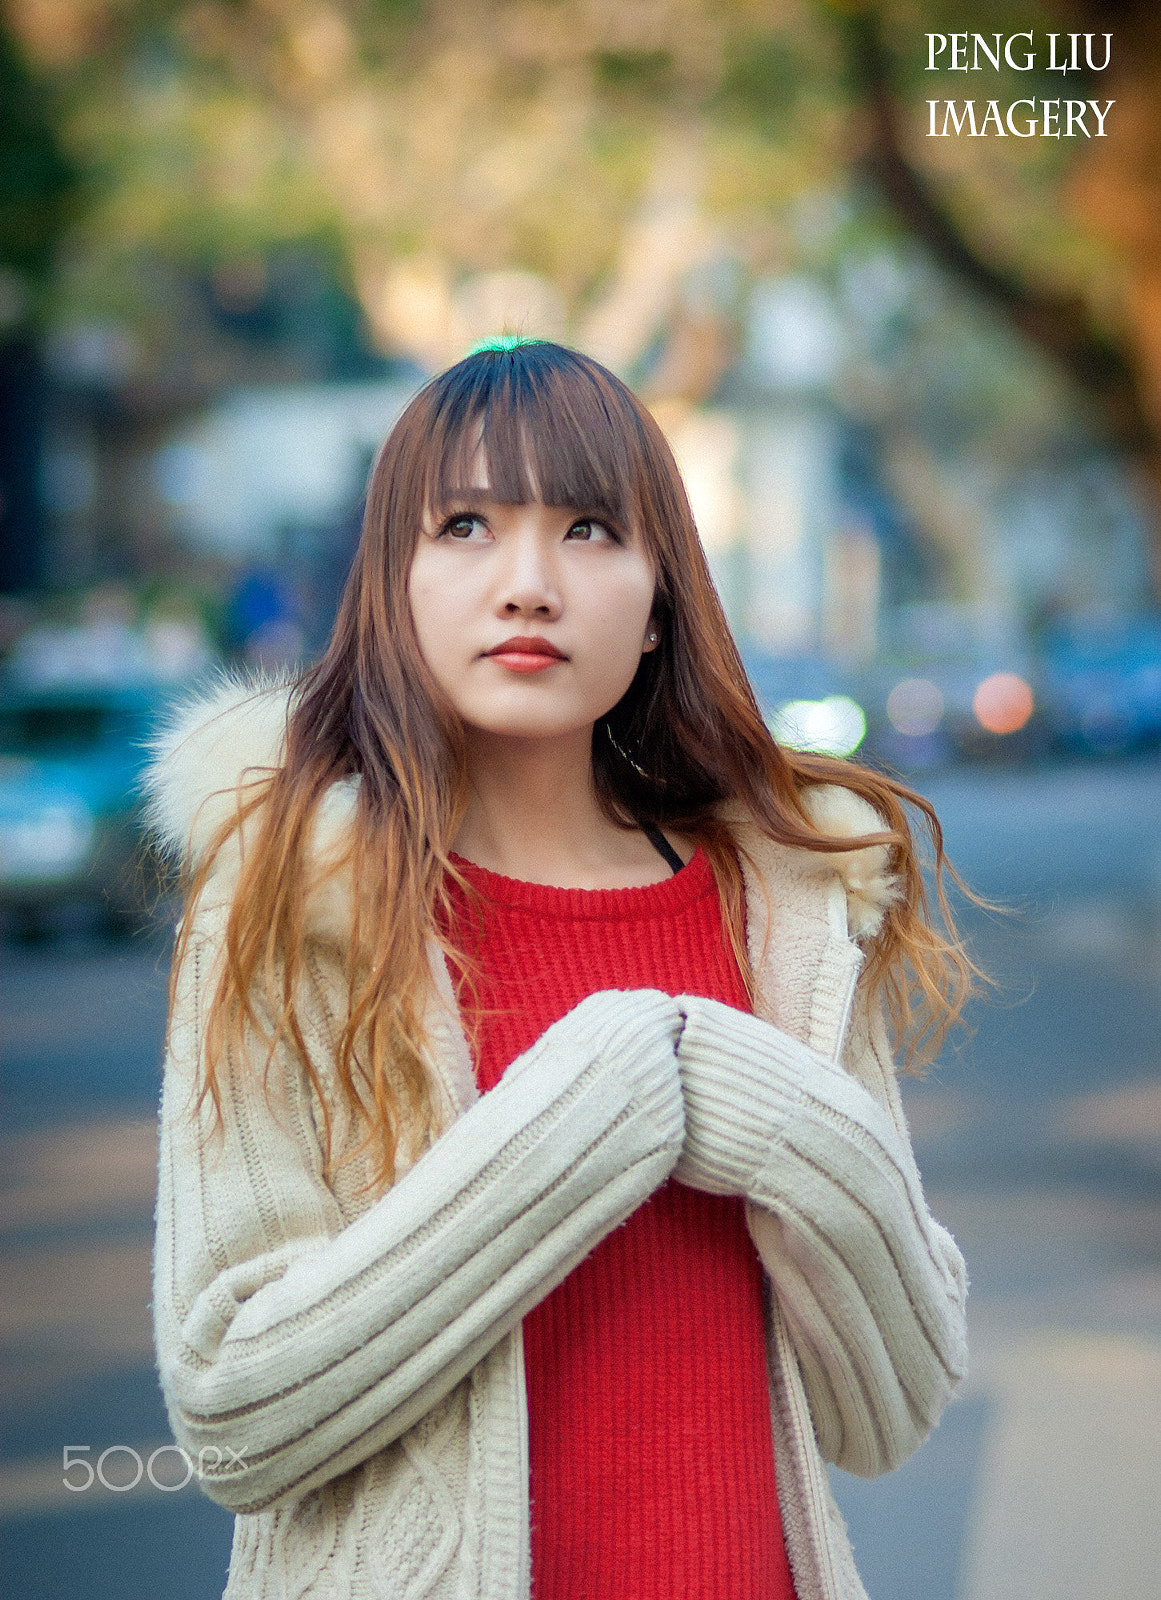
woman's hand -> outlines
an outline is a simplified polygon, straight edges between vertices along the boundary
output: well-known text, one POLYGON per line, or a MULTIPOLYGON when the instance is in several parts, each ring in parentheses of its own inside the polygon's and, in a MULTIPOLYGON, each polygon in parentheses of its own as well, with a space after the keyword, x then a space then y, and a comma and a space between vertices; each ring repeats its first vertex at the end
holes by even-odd
POLYGON ((676 1050, 685 1108, 685 1137, 682 1154, 674 1173, 679 1180, 707 1192, 762 1199, 765 1170, 804 1118, 810 1122, 827 1105, 826 1115, 837 1116, 840 1102, 845 1118, 868 1119, 875 1130, 895 1140, 885 1113, 844 1070, 784 1031, 751 1014, 703 997, 683 996, 678 1001, 685 1018, 676 1050))
POLYGON ((753 1196, 756 1175, 769 1156, 772 1139, 785 1116, 785 1085, 779 1085, 772 1058, 792 1057, 799 1072, 809 1067, 813 1053, 788 1035, 748 1013, 702 997, 682 996, 679 1001, 685 1020, 676 1048, 685 1108, 685 1143, 673 1175, 688 1186, 715 1194, 753 1196))
POLYGON ((710 1193, 746 1196, 749 1225, 808 1384, 814 1420, 825 1458, 865 1477, 890 1469, 911 1454, 934 1424, 966 1367, 963 1267, 955 1245, 929 1214, 907 1140, 886 1109, 848 1072, 774 1026, 709 999, 681 997, 686 1019, 677 1048, 685 1105, 685 1142, 673 1176, 710 1193))

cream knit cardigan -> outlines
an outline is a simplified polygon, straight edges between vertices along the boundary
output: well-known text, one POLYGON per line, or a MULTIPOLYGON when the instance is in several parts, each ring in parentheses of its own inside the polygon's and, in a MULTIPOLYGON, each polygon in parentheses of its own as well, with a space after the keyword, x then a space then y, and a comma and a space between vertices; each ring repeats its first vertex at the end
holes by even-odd
MULTIPOLYGON (((159 1370, 175 1437, 199 1464, 204 1489, 237 1515, 227 1599, 526 1600, 530 1587, 527 1423, 520 1318, 671 1173, 704 1189, 746 1195, 749 1227, 767 1274, 771 1412, 782 1519, 799 1600, 865 1600, 822 1461, 868 1476, 892 1469, 925 1439, 965 1369, 964 1265, 953 1240, 926 1211, 882 1025, 856 987, 863 952, 894 892, 882 847, 829 856, 780 847, 739 821, 756 998, 754 1017, 712 1002, 645 991, 595 994, 547 1031, 488 1094, 479 1096, 443 957, 433 949, 429 1031, 442 1134, 377 1200, 360 1157, 323 1180, 320 1106, 300 1065, 279 1055, 265 1087, 255 1069, 220 1063, 225 1129, 193 1107, 201 1034, 243 843, 224 849, 199 907, 172 1018, 163 1097, 154 1304, 159 1370)), ((154 828, 172 852, 202 851, 248 772, 280 761, 289 691, 228 682, 178 715, 161 739, 148 783, 154 828)), ((325 796, 309 855, 310 985, 303 999, 308 1046, 324 1085, 332 1071, 353 889, 333 867, 355 799, 350 781, 325 796)), ((876 816, 848 790, 814 791, 816 819, 831 832, 873 832, 876 816)), ((336 1153, 354 1151, 360 1130, 338 1115, 336 1153)))

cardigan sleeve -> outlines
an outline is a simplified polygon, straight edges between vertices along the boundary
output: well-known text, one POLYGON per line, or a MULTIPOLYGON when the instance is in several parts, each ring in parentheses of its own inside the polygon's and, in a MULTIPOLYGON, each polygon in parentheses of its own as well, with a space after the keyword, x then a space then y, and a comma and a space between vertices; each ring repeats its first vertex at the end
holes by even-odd
POLYGON ((545 1032, 507 1071, 501 1083, 467 1109, 398 1182, 348 1224, 324 1179, 306 1072, 277 1053, 264 1081, 260 1060, 218 1063, 223 1118, 217 1130, 209 1103, 197 1104, 203 1016, 216 954, 214 940, 197 940, 179 973, 163 1097, 154 1310, 161 1380, 175 1437, 198 1463, 205 1491, 232 1511, 250 1512, 291 1500, 358 1463, 402 1434, 452 1387, 615 1226, 665 1180, 680 1150, 684 1113, 673 1047, 682 1022, 676 1002, 654 990, 594 994, 545 1032))
MULTIPOLYGON (((965 1280, 960 1252, 928 1212, 902 1118, 859 1081, 870 1069, 860 1060, 858 1077, 761 1019, 703 999, 681 997, 686 1021, 678 1049, 686 1108, 686 1142, 675 1176, 695 1186, 747 1197, 750 1228, 795 1345, 823 1457, 860 1476, 874 1476, 896 1466, 917 1448, 937 1421, 966 1367, 965 1280)), ((864 1042, 877 1072, 883 1069, 867 1032, 864 1042)))

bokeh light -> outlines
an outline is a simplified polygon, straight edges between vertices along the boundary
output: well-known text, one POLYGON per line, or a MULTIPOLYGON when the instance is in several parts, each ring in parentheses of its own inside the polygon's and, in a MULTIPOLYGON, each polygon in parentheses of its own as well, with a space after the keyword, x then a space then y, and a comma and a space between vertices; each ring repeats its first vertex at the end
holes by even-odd
POLYGON ((972 704, 973 711, 979 724, 987 731, 999 735, 1013 734, 1026 726, 1032 715, 1035 703, 1031 686, 1018 674, 1001 672, 992 675, 983 680, 976 689, 972 704))
POLYGON ((938 687, 928 679, 911 678, 900 681, 891 691, 886 702, 887 715, 893 727, 901 734, 912 737, 922 737, 934 733, 941 722, 944 712, 944 698, 938 687))
POLYGON ((833 695, 820 700, 796 700, 783 703, 770 717, 769 726, 778 742, 794 749, 838 756, 848 756, 856 750, 866 734, 866 716, 861 706, 849 696, 833 695))

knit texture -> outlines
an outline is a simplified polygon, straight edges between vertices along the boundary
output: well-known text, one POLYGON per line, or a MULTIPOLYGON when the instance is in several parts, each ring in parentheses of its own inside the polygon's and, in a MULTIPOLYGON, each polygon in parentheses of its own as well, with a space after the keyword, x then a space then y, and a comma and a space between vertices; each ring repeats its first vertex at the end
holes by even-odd
MULTIPOLYGON (((788 1600, 794 1595, 780 1523, 769 1415, 761 1266, 745 1225, 743 1202, 667 1183, 523 1319, 529 1416, 534 1600, 564 1600, 630 1593, 638 1600, 788 1600)), ((713 870, 700 850, 680 874, 646 888, 598 891, 564 890, 514 881, 461 862, 479 900, 456 891, 454 936, 469 948, 474 979, 460 994, 475 1044, 480 1088, 493 1089, 508 1062, 595 986, 696 990, 734 1007, 749 1008, 746 990, 725 934, 713 870)))
MULTIPOLYGON (((225 1128, 219 1139, 191 1106, 228 905, 237 891, 238 849, 218 856, 200 908, 172 1019, 163 1108, 154 1305, 159 1367, 176 1436, 195 1456, 205 1442, 203 1489, 239 1510, 227 1594, 237 1600, 527 1600, 530 1588, 527 1423, 520 1318, 674 1170, 690 1108, 699 1131, 692 1158, 715 1161, 694 1058, 672 1059, 682 1014, 693 1045, 693 1007, 658 996, 646 1039, 596 995, 535 1045, 525 1078, 517 1062, 481 1101, 445 961, 433 945, 425 1024, 442 1136, 379 1200, 359 1121, 346 1113, 335 1083, 336 1026, 347 1001, 349 941, 358 895, 376 892, 374 879, 355 885, 345 864, 359 781, 335 782, 323 798, 304 862, 309 975, 302 1013, 305 1041, 335 1123, 334 1170, 323 1174, 320 1104, 292 1051, 278 1048, 263 1092, 263 1059, 220 1062, 225 1128)), ((745 1217, 769 1279, 768 1359, 779 1504, 798 1600, 866 1600, 824 1469, 824 1458, 867 1471, 896 1466, 936 1421, 963 1369, 965 1274, 959 1250, 923 1205, 880 1008, 858 979, 864 953, 896 891, 883 844, 825 856, 767 839, 738 807, 722 806, 742 858, 756 1019, 801 1047, 802 1096, 786 1096, 745 1217), (817 1167, 815 1179, 777 1201, 779 1141, 817 1167)), ((198 860, 249 772, 281 763, 290 691, 229 680, 182 709, 160 739, 146 787, 161 848, 198 860)), ((804 800, 831 833, 864 838, 882 827, 867 803, 843 788, 811 788, 804 800)), ((770 1039, 720 1043, 743 1082, 770 1039)))
POLYGON ((766 1022, 705 998, 684 995, 685 1025, 678 1046, 686 1111, 686 1142, 675 1175, 717 1193, 745 1195, 769 1217, 768 1234, 778 1236, 795 1266, 779 1272, 785 1313, 805 1320, 811 1360, 821 1364, 820 1386, 833 1397, 831 1457, 859 1476, 876 1476, 910 1454, 933 1425, 929 1396, 952 1388, 967 1364, 963 1337, 948 1343, 942 1317, 915 1317, 931 1274, 941 1275, 950 1301, 961 1293, 927 1216, 908 1146, 885 1111, 847 1073, 766 1022), (840 1338, 818 1313, 820 1290, 826 1300, 845 1300, 850 1310, 840 1338), (847 1398, 855 1391, 876 1393, 875 1422, 847 1398), (925 1236, 926 1259, 915 1260, 903 1240, 925 1236), (876 1304, 857 1286, 869 1268, 876 1304))
MULTIPOLYGON (((349 1226, 342 1227, 318 1180, 319 1154, 302 1138, 306 1091, 299 1076, 281 1086, 292 1120, 272 1115, 254 1065, 230 1063, 222 1090, 230 1114, 217 1141, 212 1138, 210 1108, 189 1116, 193 1035, 185 1019, 173 1034, 166 1083, 159 1221, 163 1239, 177 1227, 173 1253, 158 1256, 158 1345, 171 1420, 180 1442, 209 1465, 203 1483, 235 1511, 256 1511, 332 1478, 410 1428, 566 1273, 668 1175, 680 1147, 683 1118, 673 1047, 680 1020, 675 1004, 655 991, 592 995, 524 1053, 495 1093, 476 1102, 402 1179, 349 1226), (195 1153, 217 1142, 218 1159, 202 1162, 195 1153)), ((187 963, 182 982, 197 981, 197 959, 187 963)), ((178 1017, 197 1016, 187 1000, 178 1017)))

